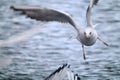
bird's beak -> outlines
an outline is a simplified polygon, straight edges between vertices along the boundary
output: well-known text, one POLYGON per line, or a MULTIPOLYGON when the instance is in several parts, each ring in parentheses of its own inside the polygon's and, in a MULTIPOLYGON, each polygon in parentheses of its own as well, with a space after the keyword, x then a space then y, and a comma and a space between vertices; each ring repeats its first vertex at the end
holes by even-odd
POLYGON ((86 34, 86 38, 90 38, 90 35, 88 34, 86 34))

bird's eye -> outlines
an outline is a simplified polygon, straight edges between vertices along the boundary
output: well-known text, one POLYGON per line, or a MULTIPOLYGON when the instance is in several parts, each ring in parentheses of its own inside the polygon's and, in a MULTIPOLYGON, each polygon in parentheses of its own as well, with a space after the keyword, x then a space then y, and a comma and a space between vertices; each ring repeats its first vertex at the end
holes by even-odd
POLYGON ((90 31, 90 36, 92 34, 90 31))
POLYGON ((86 32, 83 33, 86 35, 86 32))

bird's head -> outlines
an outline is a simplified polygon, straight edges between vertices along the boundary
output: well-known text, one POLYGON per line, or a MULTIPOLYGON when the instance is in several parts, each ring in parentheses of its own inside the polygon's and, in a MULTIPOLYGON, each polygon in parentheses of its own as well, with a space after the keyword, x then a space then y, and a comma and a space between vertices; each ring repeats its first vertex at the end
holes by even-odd
POLYGON ((84 36, 87 38, 90 38, 91 37, 93 33, 91 28, 86 28, 84 32, 84 36))

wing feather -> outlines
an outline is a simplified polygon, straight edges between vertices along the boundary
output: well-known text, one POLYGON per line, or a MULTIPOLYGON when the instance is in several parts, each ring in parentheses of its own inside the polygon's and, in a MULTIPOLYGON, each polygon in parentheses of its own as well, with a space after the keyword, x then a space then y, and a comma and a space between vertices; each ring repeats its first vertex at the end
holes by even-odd
POLYGON ((40 7, 36 6, 11 6, 10 8, 14 10, 15 11, 20 11, 22 15, 23 14, 24 14, 32 19, 34 19, 42 21, 56 21, 64 23, 68 23, 71 24, 78 32, 78 28, 77 28, 75 23, 69 14, 63 12, 53 9, 41 7, 39 6, 40 7))
POLYGON ((96 5, 97 4, 99 0, 94 0, 94 3, 92 4, 96 5))
POLYGON ((93 6, 97 4, 99 0, 90 0, 90 3, 87 9, 86 16, 87 22, 87 26, 91 27, 92 25, 91 14, 91 10, 93 6))

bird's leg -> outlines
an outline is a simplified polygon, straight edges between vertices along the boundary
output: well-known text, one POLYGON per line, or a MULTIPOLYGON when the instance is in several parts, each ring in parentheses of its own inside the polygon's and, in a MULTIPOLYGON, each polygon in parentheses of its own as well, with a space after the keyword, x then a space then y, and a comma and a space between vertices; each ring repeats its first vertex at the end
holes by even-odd
MULTIPOLYGON (((84 45, 82 43, 83 55, 84 60, 86 60, 86 58, 85 54, 84 45)), ((78 36, 75 38, 79 41, 80 41, 79 36, 78 36)))
POLYGON ((99 37, 98 36, 98 40, 99 40, 104 44, 107 46, 109 46, 109 44, 103 40, 99 37))
POLYGON ((86 60, 86 58, 85 54, 84 45, 82 43, 83 55, 84 60, 86 60))

